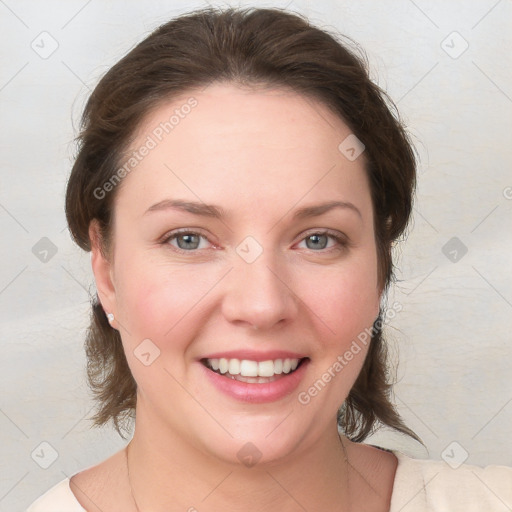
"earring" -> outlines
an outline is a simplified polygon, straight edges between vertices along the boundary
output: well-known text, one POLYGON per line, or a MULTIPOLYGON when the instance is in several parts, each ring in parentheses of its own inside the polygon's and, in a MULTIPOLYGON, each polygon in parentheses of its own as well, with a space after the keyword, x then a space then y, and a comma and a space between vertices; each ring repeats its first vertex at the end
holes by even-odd
POLYGON ((114 319, 114 315, 113 313, 109 313, 105 316, 107 316, 109 323, 112 323, 114 319))

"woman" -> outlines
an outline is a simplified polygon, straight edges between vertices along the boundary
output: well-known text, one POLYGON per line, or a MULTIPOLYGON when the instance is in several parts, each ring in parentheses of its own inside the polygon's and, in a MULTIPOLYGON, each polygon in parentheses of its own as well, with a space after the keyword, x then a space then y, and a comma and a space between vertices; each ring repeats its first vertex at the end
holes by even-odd
POLYGON ((91 252, 97 291, 87 342, 89 380, 98 401, 97 426, 112 420, 120 434, 133 415, 135 432, 125 449, 57 484, 29 508, 29 512, 48 510, 130 511, 307 510, 356 511, 497 510, 512 503, 512 468, 462 466, 455 470, 442 462, 413 460, 405 455, 362 443, 380 423, 419 440, 404 424, 391 403, 385 347, 381 334, 385 293, 392 277, 391 245, 404 233, 410 216, 415 180, 415 158, 409 140, 384 93, 372 82, 362 61, 327 33, 309 25, 302 17, 275 9, 208 9, 179 17, 159 28, 111 69, 94 90, 84 112, 80 149, 67 187, 66 212, 71 233, 80 247, 91 252))

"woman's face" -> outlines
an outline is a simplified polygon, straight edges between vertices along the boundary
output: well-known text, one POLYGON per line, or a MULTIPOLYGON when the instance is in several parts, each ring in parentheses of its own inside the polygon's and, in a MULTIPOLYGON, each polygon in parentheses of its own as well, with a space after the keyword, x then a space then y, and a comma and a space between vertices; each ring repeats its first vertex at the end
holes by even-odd
POLYGON ((351 150, 350 129, 323 105, 290 91, 242 89, 229 84, 214 84, 202 91, 187 94, 159 107, 146 118, 132 145, 132 168, 116 192, 113 263, 111 268, 96 249, 92 261, 104 310, 115 313, 114 327, 120 331, 129 365, 138 386, 136 429, 144 429, 159 442, 172 438, 221 459, 237 462, 247 455, 262 461, 281 460, 336 433, 336 412, 349 392, 361 368, 368 348, 357 337, 374 323, 380 306, 371 196, 362 156, 351 150))

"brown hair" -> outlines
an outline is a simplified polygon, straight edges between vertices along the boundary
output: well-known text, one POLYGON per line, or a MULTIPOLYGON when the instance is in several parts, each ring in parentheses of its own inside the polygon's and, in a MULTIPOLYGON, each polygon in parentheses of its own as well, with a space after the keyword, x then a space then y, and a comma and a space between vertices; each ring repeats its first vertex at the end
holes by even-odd
MULTIPOLYGON (((66 214, 71 234, 78 245, 86 251, 92 250, 87 229, 94 218, 99 222, 103 254, 110 256, 111 228, 116 187, 107 194, 98 194, 119 168, 121 161, 145 115, 157 106, 190 89, 221 81, 247 86, 286 87, 323 103, 342 119, 365 146, 365 164, 369 179, 374 210, 374 226, 377 249, 379 282, 385 292, 393 276, 392 245, 405 231, 411 212, 416 172, 414 151, 393 103, 381 89, 370 80, 365 56, 358 56, 336 37, 313 26, 301 15, 277 9, 222 9, 208 8, 182 15, 161 26, 112 67, 100 81, 87 102, 81 122, 78 154, 69 179, 66 197, 66 214)), ((134 414, 136 402, 136 383, 130 371, 118 331, 111 328, 96 294, 92 304, 92 317, 85 344, 89 384, 98 403, 94 424, 100 426, 112 419, 120 436, 134 414)), ((385 344, 381 333, 383 308, 373 328, 369 350, 362 369, 338 415, 338 423, 349 439, 359 442, 375 431, 379 422, 419 440, 404 424, 391 401, 392 388, 385 344)))

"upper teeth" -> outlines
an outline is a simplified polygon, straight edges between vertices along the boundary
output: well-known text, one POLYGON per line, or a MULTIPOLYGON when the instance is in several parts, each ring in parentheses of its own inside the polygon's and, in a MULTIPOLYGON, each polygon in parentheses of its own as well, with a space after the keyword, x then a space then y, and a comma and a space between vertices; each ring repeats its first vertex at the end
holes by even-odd
POLYGON ((287 373, 296 369, 300 359, 279 359, 263 361, 259 362, 251 360, 246 360, 219 358, 221 359, 207 359, 207 363, 213 370, 217 370, 223 374, 228 372, 233 375, 240 375, 248 377, 271 377, 276 374, 287 373))

